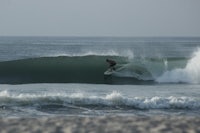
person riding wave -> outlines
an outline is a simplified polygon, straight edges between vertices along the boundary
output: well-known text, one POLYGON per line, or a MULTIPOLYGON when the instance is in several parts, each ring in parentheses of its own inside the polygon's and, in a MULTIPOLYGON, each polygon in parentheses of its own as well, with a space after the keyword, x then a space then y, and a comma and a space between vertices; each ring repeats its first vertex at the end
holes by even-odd
POLYGON ((114 60, 106 59, 106 62, 109 63, 109 67, 111 70, 115 70, 115 67, 113 67, 117 64, 114 60))

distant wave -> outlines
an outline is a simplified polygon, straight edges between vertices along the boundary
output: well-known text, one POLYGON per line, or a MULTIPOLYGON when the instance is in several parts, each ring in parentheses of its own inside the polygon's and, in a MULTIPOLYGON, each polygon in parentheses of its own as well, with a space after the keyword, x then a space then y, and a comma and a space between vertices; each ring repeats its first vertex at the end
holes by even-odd
POLYGON ((64 107, 72 106, 76 107, 99 108, 107 108, 105 107, 114 108, 119 107, 122 109, 130 108, 135 109, 200 109, 200 100, 195 98, 185 97, 177 97, 173 96, 167 97, 160 97, 156 96, 152 97, 138 97, 128 98, 122 95, 121 93, 117 92, 113 92, 104 96, 93 96, 85 95, 82 93, 75 93, 71 94, 59 93, 35 94, 12 94, 8 91, 6 90, 0 92, 0 105, 5 108, 7 108, 10 106, 30 106, 38 108, 42 108, 44 105, 48 110, 48 106, 52 108, 57 106, 64 107))

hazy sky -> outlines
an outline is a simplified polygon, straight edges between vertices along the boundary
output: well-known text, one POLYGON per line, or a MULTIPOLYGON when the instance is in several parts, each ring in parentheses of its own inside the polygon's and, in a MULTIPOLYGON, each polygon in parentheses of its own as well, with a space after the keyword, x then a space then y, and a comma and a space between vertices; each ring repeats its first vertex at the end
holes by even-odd
POLYGON ((200 36, 200 0, 0 0, 0 35, 3 36, 9 35, 24 36, 22 35, 31 36, 106 36, 200 36))

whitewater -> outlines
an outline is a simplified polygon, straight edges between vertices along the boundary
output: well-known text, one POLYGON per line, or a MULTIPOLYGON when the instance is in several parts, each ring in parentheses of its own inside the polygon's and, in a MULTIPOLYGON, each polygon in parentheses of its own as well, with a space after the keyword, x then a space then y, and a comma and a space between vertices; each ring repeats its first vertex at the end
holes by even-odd
POLYGON ((191 59, 188 60, 186 66, 183 68, 178 68, 168 71, 168 70, 161 75, 163 76, 158 77, 157 80, 159 82, 170 82, 179 83, 177 82, 188 83, 199 84, 200 82, 200 61, 199 63, 200 57, 200 50, 198 47, 198 50, 193 53, 191 59))
POLYGON ((0 117, 29 117, 52 116, 111 116, 115 115, 130 116, 196 116, 200 116, 200 62, 200 38, 193 38, 189 37, 175 38, 166 37, 160 38, 144 38, 140 37, 136 38, 126 37, 0 37, 0 117), (109 66, 106 62, 106 59, 111 59, 117 61, 116 69, 111 76, 103 75, 109 66))

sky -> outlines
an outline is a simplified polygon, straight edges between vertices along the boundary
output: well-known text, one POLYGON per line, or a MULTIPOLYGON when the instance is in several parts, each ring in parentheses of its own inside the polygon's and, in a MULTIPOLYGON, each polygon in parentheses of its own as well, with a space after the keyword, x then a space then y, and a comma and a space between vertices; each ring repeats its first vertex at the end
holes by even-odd
POLYGON ((200 36, 200 0, 0 0, 0 36, 130 36, 135 37, 142 36, 140 37, 147 36, 155 37, 164 36, 200 36))

